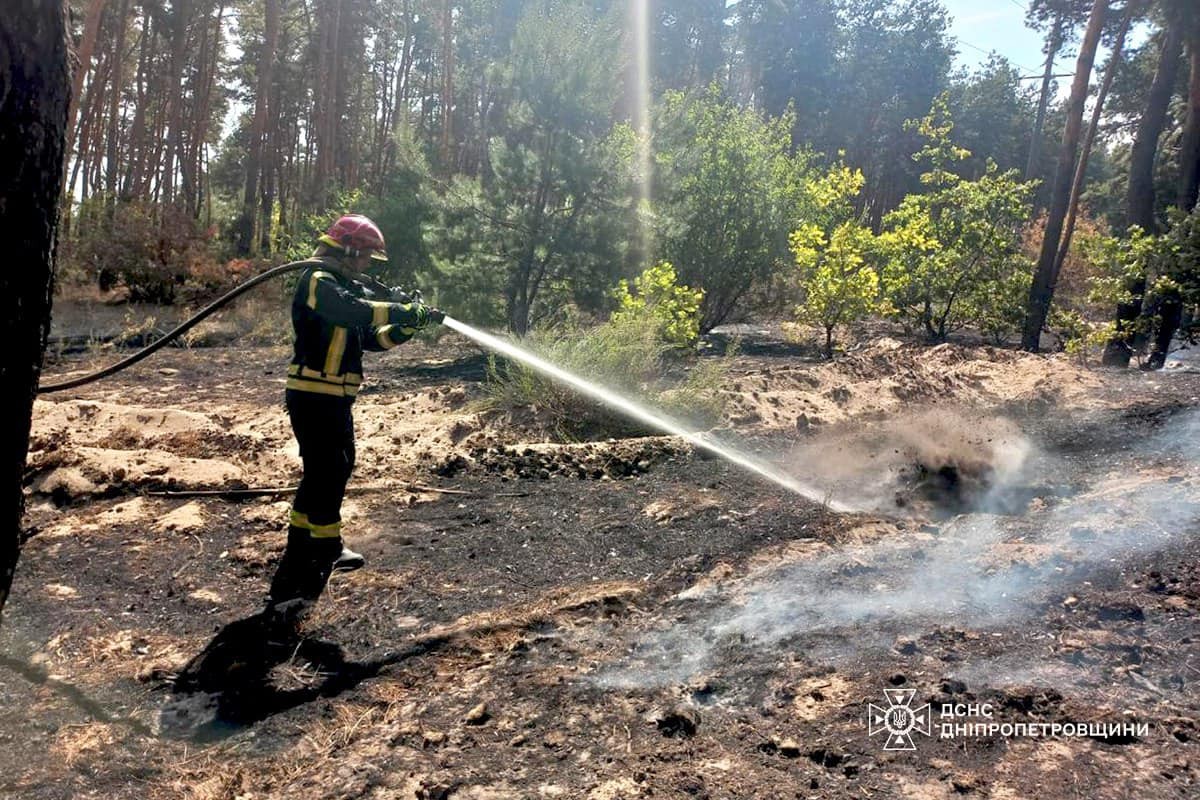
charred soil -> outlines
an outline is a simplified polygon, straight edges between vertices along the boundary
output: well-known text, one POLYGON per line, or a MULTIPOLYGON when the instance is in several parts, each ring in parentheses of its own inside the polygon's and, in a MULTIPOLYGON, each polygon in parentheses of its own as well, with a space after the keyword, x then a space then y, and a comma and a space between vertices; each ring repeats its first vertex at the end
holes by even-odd
MULTIPOLYGON (((169 494, 295 485, 300 469, 281 399, 288 353, 278 347, 170 350, 101 384, 38 400, 27 483, 29 536, 0 635, 0 796, 28 798, 526 798, 1195 797, 1200 734, 1200 479, 1197 375, 1088 371, 1066 360, 981 347, 922 348, 884 339, 831 364, 803 359, 785 348, 748 347, 734 365, 722 434, 861 510, 838 514, 662 436, 587 442, 530 441, 477 409, 485 358, 462 343, 406 346, 375 361, 355 410, 360 459, 345 510, 349 542, 368 557, 366 570, 337 577, 298 640, 256 616, 283 539, 289 498, 169 494), (933 735, 912 731, 914 750, 887 750, 869 722, 869 705, 888 706, 884 690, 911 689, 911 707, 932 707, 933 735), (976 712, 954 723, 1097 725, 1083 735, 939 737, 943 705, 976 712)), ((87 369, 75 358, 54 370, 87 369)))

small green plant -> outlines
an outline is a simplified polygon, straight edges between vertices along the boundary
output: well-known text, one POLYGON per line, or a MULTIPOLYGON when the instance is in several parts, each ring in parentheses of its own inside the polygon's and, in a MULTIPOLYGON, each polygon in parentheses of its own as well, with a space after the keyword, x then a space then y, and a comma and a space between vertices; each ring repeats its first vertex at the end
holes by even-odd
POLYGON ((1029 213, 1034 183, 1021 182, 1016 171, 1003 172, 991 161, 977 180, 966 180, 954 172, 952 167, 968 158, 969 152, 954 145, 950 137, 953 127, 945 95, 936 98, 929 116, 910 124, 927 142, 913 158, 928 166, 920 178, 927 191, 906 196, 895 210, 886 215, 879 241, 883 290, 898 317, 912 328, 923 330, 931 341, 944 341, 951 332, 970 325, 978 326, 994 339, 1001 340, 1014 330, 1023 312, 1025 298, 1021 289, 1033 267, 1020 250, 1021 232, 1029 213))
POLYGON ((816 225, 804 225, 791 235, 791 244, 800 273, 800 279, 804 294, 804 302, 795 311, 800 322, 817 325, 824 330, 824 354, 827 359, 833 358, 833 335, 836 327, 863 318, 880 308, 880 287, 878 275, 867 260, 875 237, 868 228, 854 221, 848 221, 837 226, 828 236, 816 225))
POLYGON ((1058 339, 1063 351, 1078 360, 1080 364, 1086 366, 1089 362, 1090 355, 1116 335, 1119 329, 1118 324, 1112 321, 1098 322, 1087 319, 1080 312, 1058 306, 1052 306, 1047 325, 1048 330, 1058 339))
POLYGON ((619 308, 613 315, 613 322, 619 325, 648 315, 657 322, 657 334, 664 343, 681 347, 693 347, 699 338, 700 312, 704 292, 678 283, 676 272, 672 264, 664 261, 649 267, 633 280, 632 291, 628 281, 622 279, 614 293, 619 308))
POLYGON ((1134 226, 1126 237, 1095 235, 1081 237, 1079 244, 1081 253, 1091 272, 1086 281, 1086 288, 1081 299, 1072 304, 1059 299, 1052 308, 1047 327, 1059 340, 1064 351, 1079 358, 1080 362, 1086 364, 1091 353, 1113 340, 1128 340, 1149 330, 1148 318, 1119 323, 1112 320, 1112 311, 1116 306, 1134 301, 1131 289, 1139 276, 1146 273, 1154 258, 1158 240, 1134 226))
MULTIPOLYGON (((688 424, 704 429, 716 423, 724 409, 724 396, 719 389, 729 365, 729 357, 699 359, 693 354, 686 355, 661 337, 660 319, 646 311, 639 316, 628 315, 591 328, 565 327, 537 330, 522 340, 522 345, 558 367, 648 405, 688 424)), ((490 357, 484 404, 485 409, 510 413, 521 410, 532 411, 538 423, 560 439, 572 440, 648 434, 652 432, 583 394, 538 373, 521 363, 490 357)))

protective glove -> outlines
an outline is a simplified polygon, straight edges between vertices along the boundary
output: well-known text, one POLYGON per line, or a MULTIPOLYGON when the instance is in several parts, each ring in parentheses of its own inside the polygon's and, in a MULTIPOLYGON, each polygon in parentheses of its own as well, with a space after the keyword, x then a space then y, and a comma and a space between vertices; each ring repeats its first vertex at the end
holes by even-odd
POLYGON ((388 309, 388 324, 417 329, 423 328, 428 324, 430 316, 428 307, 418 301, 406 304, 392 303, 388 309))

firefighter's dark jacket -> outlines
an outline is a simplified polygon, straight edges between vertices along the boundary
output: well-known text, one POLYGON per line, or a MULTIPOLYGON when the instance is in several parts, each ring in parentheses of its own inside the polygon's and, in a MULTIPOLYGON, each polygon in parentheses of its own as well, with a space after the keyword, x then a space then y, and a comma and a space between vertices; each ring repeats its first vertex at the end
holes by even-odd
POLYGON ((311 266, 301 273, 292 303, 292 320, 295 333, 294 356, 290 365, 286 389, 340 397, 353 398, 358 392, 362 379, 362 350, 381 351, 389 349, 410 339, 424 323, 427 311, 417 304, 402 304, 387 302, 337 268, 336 262, 314 259, 311 266))

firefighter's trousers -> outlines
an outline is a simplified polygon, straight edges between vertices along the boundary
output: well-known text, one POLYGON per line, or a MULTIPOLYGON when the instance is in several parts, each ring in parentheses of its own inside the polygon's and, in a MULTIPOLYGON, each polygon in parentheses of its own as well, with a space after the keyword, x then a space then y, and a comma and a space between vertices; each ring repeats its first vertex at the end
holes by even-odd
POLYGON ((286 393, 286 403, 292 427, 298 443, 303 466, 303 475, 296 494, 291 514, 287 546, 270 588, 271 604, 277 605, 298 599, 310 604, 320 596, 342 549, 340 508, 355 461, 354 431, 351 410, 354 399, 289 389, 286 393))

